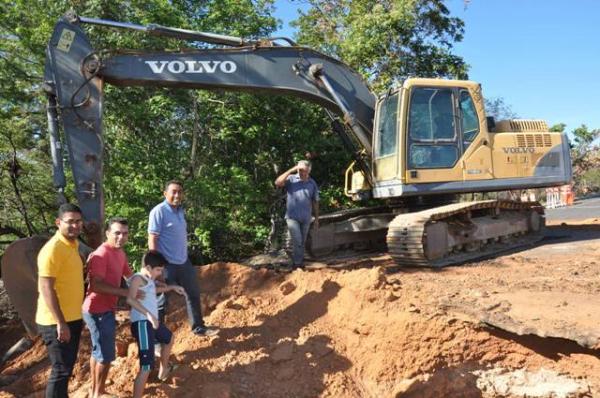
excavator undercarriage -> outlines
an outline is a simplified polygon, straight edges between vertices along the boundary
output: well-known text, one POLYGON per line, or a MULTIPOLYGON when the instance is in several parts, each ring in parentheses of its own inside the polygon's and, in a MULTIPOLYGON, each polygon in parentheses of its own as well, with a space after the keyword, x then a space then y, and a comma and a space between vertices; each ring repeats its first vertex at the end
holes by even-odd
POLYGON ((518 202, 506 200, 483 200, 471 202, 454 203, 418 211, 407 208, 380 207, 356 209, 330 214, 319 218, 320 228, 311 230, 307 249, 314 259, 318 259, 343 248, 362 249, 384 249, 387 243, 387 251, 399 266, 441 267, 475 260, 536 242, 541 239, 544 225, 544 208, 537 202, 518 202))
POLYGON ((419 212, 399 215, 390 224, 386 239, 389 253, 399 265, 412 266, 440 267, 474 260, 538 241, 542 238, 542 230, 544 225, 543 208, 538 202, 519 202, 494 200, 451 204, 419 212))

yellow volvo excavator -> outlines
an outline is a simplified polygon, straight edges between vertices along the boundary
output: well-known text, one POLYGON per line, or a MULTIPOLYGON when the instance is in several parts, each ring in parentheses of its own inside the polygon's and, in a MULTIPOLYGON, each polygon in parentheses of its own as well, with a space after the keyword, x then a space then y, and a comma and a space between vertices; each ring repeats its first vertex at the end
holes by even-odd
MULTIPOLYGON (((321 105, 333 120, 332 126, 355 159, 346 171, 345 193, 354 199, 375 198, 382 203, 376 208, 363 208, 322 216, 319 230, 311 231, 310 250, 316 255, 328 253, 341 246, 386 240, 389 252, 401 266, 444 266, 496 253, 540 238, 544 222, 543 210, 536 201, 523 203, 506 200, 456 201, 459 194, 535 188, 566 184, 572 179, 568 141, 564 134, 549 132, 545 123, 538 120, 510 120, 495 122, 485 114, 481 85, 471 81, 411 78, 377 98, 359 75, 341 62, 311 49, 298 46, 289 39, 273 38, 249 41, 240 38, 152 25, 146 26, 88 18, 68 14, 59 20, 49 41, 43 86, 48 96, 48 116, 55 185, 61 195, 67 182, 63 170, 59 126, 63 131, 72 169, 77 199, 83 212, 86 243, 93 249, 101 243, 104 214, 103 198, 102 91, 105 83, 117 86, 143 86, 230 90, 293 95, 321 105), (82 27, 89 24, 144 31, 150 34, 211 43, 214 48, 181 52, 120 51, 101 55, 94 50, 82 27)), ((14 242, 6 250, 2 263, 2 274, 8 294, 30 333, 35 334, 34 312, 36 299, 36 254, 46 238, 33 237, 14 242)))

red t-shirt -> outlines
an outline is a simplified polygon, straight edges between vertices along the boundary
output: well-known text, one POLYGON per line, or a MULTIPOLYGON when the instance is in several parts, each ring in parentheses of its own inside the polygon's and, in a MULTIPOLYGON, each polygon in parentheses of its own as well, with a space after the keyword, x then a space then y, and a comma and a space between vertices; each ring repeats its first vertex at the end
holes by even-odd
MULTIPOLYGON (((131 276, 132 272, 128 265, 126 255, 122 249, 113 247, 105 243, 91 253, 88 259, 88 274, 90 282, 93 277, 101 278, 104 282, 118 288, 122 278, 131 276)), ((88 289, 82 308, 84 312, 95 314, 111 311, 115 309, 117 303, 118 297, 113 295, 92 292, 88 289)))

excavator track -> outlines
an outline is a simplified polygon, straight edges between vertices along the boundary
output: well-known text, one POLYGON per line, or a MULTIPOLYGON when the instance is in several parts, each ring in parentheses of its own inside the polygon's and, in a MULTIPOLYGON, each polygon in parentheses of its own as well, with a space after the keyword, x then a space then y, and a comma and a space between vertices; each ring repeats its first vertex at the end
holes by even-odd
POLYGON ((364 249, 383 245, 388 225, 395 215, 389 207, 382 206, 377 207, 350 209, 329 214, 319 217, 320 228, 311 228, 306 247, 312 258, 319 258, 330 254, 345 247, 360 248, 364 249))
POLYGON ((543 207, 537 202, 518 202, 499 200, 486 200, 473 202, 457 203, 434 208, 414 213, 407 213, 396 216, 390 223, 386 239, 389 253, 400 266, 442 267, 486 257, 518 247, 534 243, 542 239, 542 232, 544 225, 543 207))

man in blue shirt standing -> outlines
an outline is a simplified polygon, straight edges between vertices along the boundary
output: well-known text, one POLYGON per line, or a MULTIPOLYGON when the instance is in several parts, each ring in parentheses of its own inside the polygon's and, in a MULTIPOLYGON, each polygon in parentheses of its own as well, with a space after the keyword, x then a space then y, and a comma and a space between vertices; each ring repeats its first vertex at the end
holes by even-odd
POLYGON ((313 214, 314 216, 315 229, 319 227, 319 212, 318 208, 319 194, 318 188, 316 183, 310 176, 311 166, 309 161, 298 161, 298 164, 282 174, 275 181, 276 187, 285 187, 287 191, 286 213, 285 218, 291 237, 293 246, 292 263, 292 268, 303 268, 304 252, 304 248, 311 223, 313 214))
POLYGON ((187 244, 187 225, 182 204, 184 194, 182 182, 172 180, 166 183, 164 193, 165 200, 152 209, 149 216, 148 234, 148 248, 162 254, 168 262, 165 268, 165 279, 168 285, 178 285, 183 287, 186 293, 187 313, 194 334, 210 336, 218 333, 218 329, 207 328, 202 317, 200 305, 200 291, 196 271, 188 257, 187 244))

